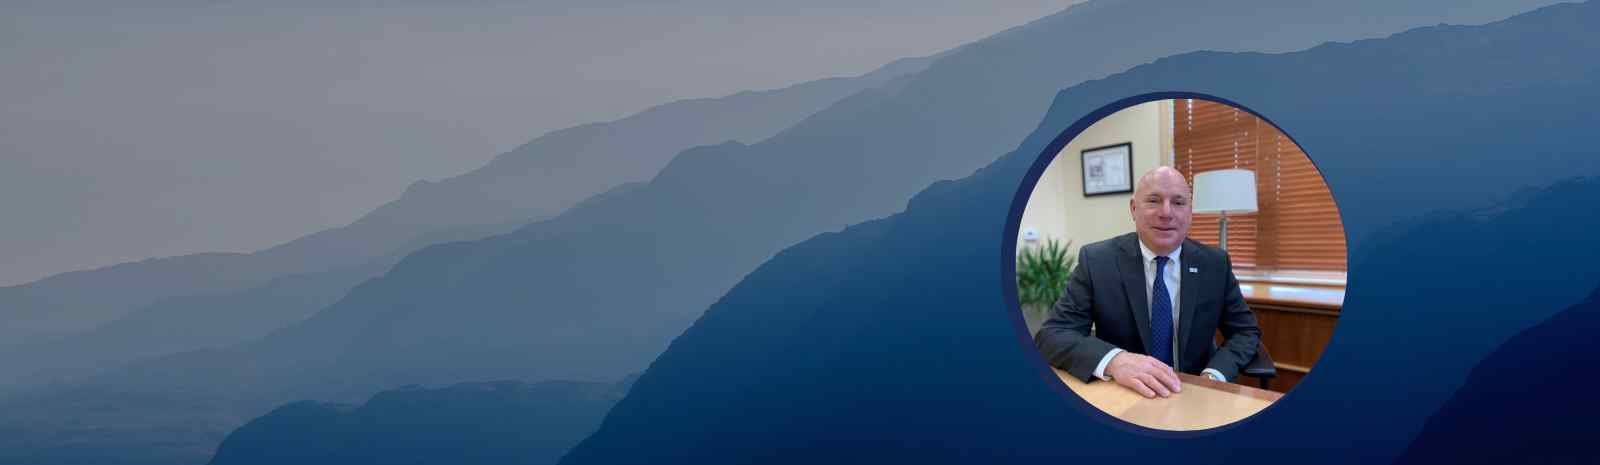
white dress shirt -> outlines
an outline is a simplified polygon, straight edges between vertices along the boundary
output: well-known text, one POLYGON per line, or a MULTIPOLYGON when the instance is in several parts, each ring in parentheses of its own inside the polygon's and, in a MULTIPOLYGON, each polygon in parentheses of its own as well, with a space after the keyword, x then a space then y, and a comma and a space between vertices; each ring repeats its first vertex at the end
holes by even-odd
MULTIPOLYGON (((1182 243, 1165 257, 1170 258, 1162 271, 1162 275, 1170 301, 1172 328, 1173 335, 1170 339, 1173 345, 1171 349, 1174 367, 1180 366, 1178 346, 1179 336, 1178 332, 1180 308, 1178 304, 1181 287, 1182 266, 1180 262, 1182 243)), ((1139 240, 1143 262, 1147 313, 1155 306, 1149 304, 1152 300, 1153 288, 1157 264, 1157 255, 1139 240)), ((1111 378, 1103 372, 1114 356, 1124 350, 1120 348, 1113 348, 1101 360, 1094 371, 1093 375, 1106 381, 1111 378)), ((1216 369, 1206 368, 1202 373, 1216 380, 1226 381, 1225 377, 1216 369)))

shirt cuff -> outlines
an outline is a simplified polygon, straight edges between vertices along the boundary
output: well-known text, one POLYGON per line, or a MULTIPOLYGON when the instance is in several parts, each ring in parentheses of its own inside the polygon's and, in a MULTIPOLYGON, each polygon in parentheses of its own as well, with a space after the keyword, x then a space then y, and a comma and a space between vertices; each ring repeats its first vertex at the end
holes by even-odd
POLYGON ((1219 371, 1211 368, 1207 368, 1202 371, 1202 374, 1207 376, 1212 379, 1220 381, 1227 382, 1227 380, 1223 374, 1219 371))
POLYGON ((1099 361, 1093 373, 1094 376, 1102 380, 1110 380, 1110 377, 1103 372, 1111 359, 1124 350, 1119 348, 1113 348, 1099 361))

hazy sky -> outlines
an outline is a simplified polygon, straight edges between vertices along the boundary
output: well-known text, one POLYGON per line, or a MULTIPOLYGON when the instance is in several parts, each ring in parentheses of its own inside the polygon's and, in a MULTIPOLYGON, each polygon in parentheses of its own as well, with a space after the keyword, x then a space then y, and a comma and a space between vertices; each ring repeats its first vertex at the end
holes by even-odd
POLYGON ((667 101, 778 87, 823 77, 861 74, 896 58, 931 54, 1061 10, 1075 0, 1012 0, 997 2, 941 2, 894 0, 867 7, 848 1, 758 2, 695 0, 669 6, 627 1, 518 3, 506 2, 350 2, 333 8, 317 2, 281 2, 270 8, 235 2, 184 1, 134 9, 110 1, 0 5, 0 225, 0 285, 21 283, 56 273, 146 258, 206 251, 252 251, 350 221, 396 196, 415 179, 441 179, 479 167, 491 158, 552 129, 618 118, 667 101))

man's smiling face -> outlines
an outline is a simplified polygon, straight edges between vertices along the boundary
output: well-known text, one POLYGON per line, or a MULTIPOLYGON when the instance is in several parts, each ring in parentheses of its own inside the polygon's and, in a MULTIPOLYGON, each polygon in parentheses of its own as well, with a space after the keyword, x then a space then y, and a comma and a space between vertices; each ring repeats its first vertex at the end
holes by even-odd
POLYGON ((1188 234, 1192 216, 1191 191, 1183 176, 1177 171, 1169 167, 1158 167, 1141 177, 1130 203, 1130 210, 1136 226, 1136 232, 1142 243, 1157 255, 1165 255, 1174 251, 1188 234))

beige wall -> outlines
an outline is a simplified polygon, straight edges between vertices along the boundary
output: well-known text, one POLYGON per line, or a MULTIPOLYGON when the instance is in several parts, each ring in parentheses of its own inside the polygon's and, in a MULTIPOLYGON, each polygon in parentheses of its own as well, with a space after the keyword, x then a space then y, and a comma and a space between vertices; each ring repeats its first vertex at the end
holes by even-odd
POLYGON ((1023 239, 1024 231, 1032 227, 1039 232, 1039 245, 1049 238, 1071 242, 1073 254, 1079 246, 1133 231, 1134 227, 1129 211, 1130 194, 1101 195, 1090 197, 1083 196, 1081 150, 1128 142, 1132 144, 1133 174, 1135 180, 1146 171, 1160 165, 1171 165, 1171 143, 1172 100, 1143 103, 1123 110, 1097 122, 1071 141, 1057 156, 1039 180, 1024 212, 1018 236, 1019 249, 1031 244, 1023 239))

